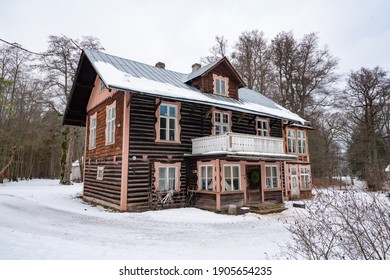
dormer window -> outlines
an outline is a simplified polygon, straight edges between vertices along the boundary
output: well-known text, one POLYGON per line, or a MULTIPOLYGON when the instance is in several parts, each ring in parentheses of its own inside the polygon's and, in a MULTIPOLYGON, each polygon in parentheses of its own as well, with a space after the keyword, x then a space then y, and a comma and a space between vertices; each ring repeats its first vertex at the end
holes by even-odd
POLYGON ((227 96, 228 90, 228 78, 220 76, 213 74, 213 77, 214 93, 220 95, 227 96))

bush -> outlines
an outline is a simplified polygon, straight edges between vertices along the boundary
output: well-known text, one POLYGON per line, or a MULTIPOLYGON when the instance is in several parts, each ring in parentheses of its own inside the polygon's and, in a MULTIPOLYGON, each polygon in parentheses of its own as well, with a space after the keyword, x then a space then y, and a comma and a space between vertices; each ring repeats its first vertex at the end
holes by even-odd
POLYGON ((292 235, 293 242, 282 248, 282 255, 287 258, 317 260, 326 259, 350 259, 355 260, 359 259, 374 260, 379 260, 390 259, 390 206, 388 198, 381 194, 352 190, 347 190, 341 191, 333 189, 329 189, 321 191, 317 190, 317 194, 312 201, 306 202, 306 214, 287 226, 292 235))

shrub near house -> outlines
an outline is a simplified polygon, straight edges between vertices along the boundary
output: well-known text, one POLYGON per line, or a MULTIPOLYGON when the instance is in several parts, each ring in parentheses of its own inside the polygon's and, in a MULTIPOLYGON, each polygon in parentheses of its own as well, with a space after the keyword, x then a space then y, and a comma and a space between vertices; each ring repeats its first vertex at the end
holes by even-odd
POLYGON ((308 150, 307 129, 312 129, 305 120, 285 109, 259 93, 246 88, 241 78, 226 57, 200 68, 195 64, 191 74, 184 74, 164 69, 161 63, 156 67, 95 51, 85 50, 81 56, 75 80, 64 118, 64 125, 87 126, 85 165, 84 198, 99 203, 125 211, 155 209, 157 202, 169 192, 173 207, 193 206, 213 210, 226 210, 231 203, 239 206, 267 201, 281 202, 285 199, 311 197, 310 160, 308 150))

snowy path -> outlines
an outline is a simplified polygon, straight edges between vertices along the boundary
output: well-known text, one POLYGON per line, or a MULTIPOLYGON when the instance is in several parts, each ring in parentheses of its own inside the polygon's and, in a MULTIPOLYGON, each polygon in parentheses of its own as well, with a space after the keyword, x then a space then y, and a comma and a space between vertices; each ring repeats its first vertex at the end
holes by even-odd
POLYGON ((262 215, 247 214, 243 216, 227 216, 192 208, 176 209, 138 213, 122 213, 110 212, 100 207, 94 207, 85 203, 78 197, 82 189, 81 184, 67 187, 57 185, 59 181, 47 180, 34 180, 0 185, 0 259, 186 259, 262 259, 279 253, 279 244, 283 244, 289 240, 289 234, 284 225, 285 219, 296 215, 295 209, 290 209, 280 214, 262 215))

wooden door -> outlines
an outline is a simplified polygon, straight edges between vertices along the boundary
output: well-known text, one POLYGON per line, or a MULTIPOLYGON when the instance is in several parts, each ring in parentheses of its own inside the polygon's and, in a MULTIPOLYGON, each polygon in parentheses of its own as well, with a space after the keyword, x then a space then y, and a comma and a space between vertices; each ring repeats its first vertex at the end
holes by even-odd
POLYGON ((262 198, 261 185, 261 170, 260 165, 247 165, 246 168, 246 178, 247 184, 246 188, 247 192, 247 202, 261 202, 262 198))

